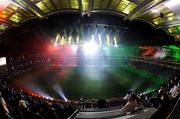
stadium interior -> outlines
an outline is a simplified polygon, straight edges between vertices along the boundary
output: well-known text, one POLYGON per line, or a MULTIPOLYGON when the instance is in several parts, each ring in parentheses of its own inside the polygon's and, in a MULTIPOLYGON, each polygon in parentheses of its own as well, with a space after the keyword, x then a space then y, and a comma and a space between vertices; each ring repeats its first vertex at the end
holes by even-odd
POLYGON ((180 0, 0 0, 0 119, 180 119, 180 0))

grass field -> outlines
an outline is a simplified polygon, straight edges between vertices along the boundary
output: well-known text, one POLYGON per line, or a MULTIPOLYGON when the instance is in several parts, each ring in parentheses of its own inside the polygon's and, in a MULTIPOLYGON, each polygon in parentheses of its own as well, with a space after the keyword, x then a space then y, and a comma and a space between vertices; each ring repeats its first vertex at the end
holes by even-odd
POLYGON ((79 99, 81 96, 89 98, 97 98, 101 99, 110 98, 119 98, 124 97, 129 90, 134 90, 137 92, 147 92, 155 89, 165 82, 165 79, 160 77, 155 76, 150 73, 137 69, 132 66, 124 65, 120 66, 88 66, 66 67, 56 68, 48 67, 31 72, 19 77, 10 83, 17 88, 21 88, 30 93, 38 94, 39 95, 49 97, 63 98, 65 97, 68 99, 79 99))

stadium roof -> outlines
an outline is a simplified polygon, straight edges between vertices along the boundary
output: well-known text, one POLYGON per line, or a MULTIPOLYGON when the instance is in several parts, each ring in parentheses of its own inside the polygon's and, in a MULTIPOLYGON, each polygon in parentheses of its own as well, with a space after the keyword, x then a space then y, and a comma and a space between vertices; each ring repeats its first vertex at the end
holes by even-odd
POLYGON ((146 22, 148 22, 155 26, 156 28, 160 28, 164 29, 170 34, 176 37, 177 40, 180 40, 180 0, 0 0, 0 32, 2 33, 8 29, 12 27, 21 25, 25 21, 38 18, 39 19, 48 19, 48 16, 53 15, 58 13, 73 12, 90 15, 90 14, 100 12, 104 13, 120 15, 124 17, 124 20, 129 20, 131 21, 135 19, 140 19, 146 22))

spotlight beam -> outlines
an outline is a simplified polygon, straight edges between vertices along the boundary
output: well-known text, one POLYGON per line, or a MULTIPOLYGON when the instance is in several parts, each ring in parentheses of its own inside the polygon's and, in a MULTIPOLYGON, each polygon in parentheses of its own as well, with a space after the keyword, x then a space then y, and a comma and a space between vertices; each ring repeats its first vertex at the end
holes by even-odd
POLYGON ((76 39, 76 45, 80 44, 79 43, 79 36, 77 36, 76 39))
POLYGON ((72 37, 73 36, 69 36, 69 43, 67 44, 71 45, 72 37))
POLYGON ((54 45, 56 45, 54 46, 58 45, 58 41, 60 37, 60 34, 57 34, 56 37, 54 45))
POLYGON ((55 84, 54 83, 53 88, 57 93, 57 94, 63 98, 65 102, 66 101, 67 103, 68 100, 65 96, 61 87, 59 86, 61 85, 55 84))
POLYGON ((98 38, 100 47, 102 46, 102 43, 101 34, 98 34, 98 38))
POLYGON ((108 34, 107 35, 107 44, 109 47, 110 43, 110 38, 108 34))
POLYGON ((62 36, 61 41, 61 45, 65 44, 64 43, 64 36, 62 36))
POLYGON ((114 37, 114 47, 118 47, 116 37, 114 37))

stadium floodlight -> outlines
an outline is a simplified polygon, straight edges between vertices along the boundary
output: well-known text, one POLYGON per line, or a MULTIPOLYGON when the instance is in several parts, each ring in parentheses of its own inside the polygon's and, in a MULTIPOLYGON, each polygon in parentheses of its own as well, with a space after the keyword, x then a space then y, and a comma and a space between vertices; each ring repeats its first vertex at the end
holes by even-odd
POLYGON ((96 44, 94 40, 89 41, 91 42, 85 42, 83 46, 84 53, 87 55, 92 55, 96 54, 98 49, 98 45, 96 44))

